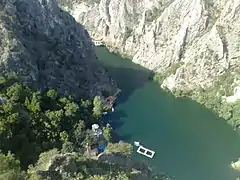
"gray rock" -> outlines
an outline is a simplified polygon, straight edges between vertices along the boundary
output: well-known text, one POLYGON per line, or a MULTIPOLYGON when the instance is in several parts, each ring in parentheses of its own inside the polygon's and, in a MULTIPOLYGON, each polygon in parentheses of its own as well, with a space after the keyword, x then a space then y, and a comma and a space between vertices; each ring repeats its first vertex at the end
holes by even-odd
POLYGON ((104 90, 114 93, 116 89, 111 78, 107 75, 105 70, 99 63, 95 54, 93 43, 88 33, 81 24, 77 23, 70 14, 59 8, 55 0, 1 0, 0 7, 0 75, 8 73, 14 73, 22 77, 25 82, 34 82, 37 88, 42 91, 49 88, 55 88, 62 94, 72 94, 77 97, 98 95, 104 90))
POLYGON ((238 71, 240 64, 240 4, 240 0, 231 0, 227 1, 219 0, 143 0, 138 1, 128 0, 100 0, 99 2, 85 1, 72 1, 73 6, 68 8, 66 4, 71 5, 69 2, 65 4, 65 8, 69 10, 76 20, 84 25, 90 33, 93 38, 104 42, 112 49, 116 50, 122 54, 131 57, 134 62, 154 71, 163 73, 169 69, 174 63, 183 62, 178 70, 167 77, 161 86, 171 90, 172 88, 192 90, 200 86, 203 87, 211 86, 213 81, 219 76, 228 71, 238 71))

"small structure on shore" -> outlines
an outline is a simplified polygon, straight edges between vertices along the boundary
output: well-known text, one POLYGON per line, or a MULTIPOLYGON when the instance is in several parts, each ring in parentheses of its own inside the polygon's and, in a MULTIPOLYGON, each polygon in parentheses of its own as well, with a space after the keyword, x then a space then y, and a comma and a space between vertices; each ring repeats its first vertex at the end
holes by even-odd
POLYGON ((112 111, 113 113, 115 111, 114 107, 113 107, 116 101, 117 97, 117 96, 121 91, 121 89, 117 89, 117 91, 114 95, 106 97, 102 96, 101 97, 103 104, 103 108, 104 110, 103 115, 109 114, 108 113, 108 111, 112 111))
POLYGON ((140 147, 140 143, 136 141, 134 141, 134 145, 138 147, 139 145, 140 147))
POLYGON ((140 143, 136 141, 134 141, 134 145, 138 147, 137 152, 138 153, 150 158, 154 158, 153 157, 155 154, 155 152, 142 146, 141 144, 140 146, 140 143))
POLYGON ((104 152, 104 151, 106 148, 106 146, 104 145, 100 145, 98 146, 98 150, 100 153, 104 152))
POLYGON ((103 41, 97 40, 93 40, 93 41, 96 47, 97 46, 103 46, 105 45, 101 42, 103 41))
POLYGON ((93 134, 98 137, 101 135, 102 135, 102 130, 100 129, 98 124, 93 124, 92 127, 93 134))

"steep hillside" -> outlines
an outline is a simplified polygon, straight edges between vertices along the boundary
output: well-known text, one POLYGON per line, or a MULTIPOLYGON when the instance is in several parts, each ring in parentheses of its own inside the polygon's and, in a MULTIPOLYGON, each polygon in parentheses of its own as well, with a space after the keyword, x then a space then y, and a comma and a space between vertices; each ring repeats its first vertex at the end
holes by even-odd
POLYGON ((240 36, 239 32, 240 28, 240 0, 234 0, 227 1, 223 0, 211 1, 201 0, 150 0, 144 1, 122 0, 118 1, 108 0, 91 1, 75 0, 69 1, 65 0, 61 0, 64 7, 69 10, 76 20, 82 23, 88 30, 93 38, 104 41, 111 49, 116 50, 122 54, 132 57, 133 62, 140 64, 156 72, 163 73, 172 66, 177 64, 179 66, 163 81, 163 86, 171 89, 175 88, 192 90, 199 86, 203 87, 210 86, 215 77, 223 74, 228 71, 237 71, 240 66, 240 36))
POLYGON ((221 117, 228 119, 230 123, 236 125, 240 123, 240 118, 237 113, 233 114, 238 107, 234 107, 240 99, 240 2, 239 0, 173 0, 148 0, 144 1, 122 0, 117 1, 109 0, 98 0, 94 1, 80 0, 60 0, 61 5, 74 16, 76 20, 84 25, 94 39, 103 41, 111 50, 116 51, 123 55, 130 57, 132 61, 154 71, 158 74, 155 79, 161 83, 161 87, 169 90, 175 94, 187 96, 192 98, 212 109, 216 110, 221 117), (220 110, 223 106, 225 110, 220 110))
POLYGON ((100 93, 104 90, 111 92, 116 91, 112 81, 98 62, 94 51, 92 41, 84 27, 76 22, 72 16, 58 7, 56 1, 38 0, 29 1, 27 0, 0 0, 0 75, 9 74, 16 74, 22 78, 25 82, 33 82, 40 91, 50 88, 56 89, 62 94, 66 94, 70 93, 76 97, 93 96, 100 93))

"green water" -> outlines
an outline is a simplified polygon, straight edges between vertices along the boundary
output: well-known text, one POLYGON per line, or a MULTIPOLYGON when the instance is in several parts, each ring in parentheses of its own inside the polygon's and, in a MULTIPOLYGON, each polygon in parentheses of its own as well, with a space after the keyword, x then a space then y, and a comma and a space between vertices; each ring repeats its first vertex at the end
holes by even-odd
POLYGON ((177 99, 168 93, 162 91, 159 87, 159 85, 148 80, 149 72, 145 69, 109 52, 103 48, 96 48, 97 54, 101 62, 116 81, 119 87, 123 90, 116 108, 116 112, 111 116, 112 124, 121 139, 128 142, 138 141, 147 147, 157 152, 152 160, 136 153, 136 148, 133 157, 134 159, 146 161, 155 170, 165 172, 179 180, 235 180, 236 176, 240 174, 232 170, 229 166, 230 162, 240 156, 240 136, 228 125, 222 119, 218 119, 212 112, 193 101, 185 99, 177 99))

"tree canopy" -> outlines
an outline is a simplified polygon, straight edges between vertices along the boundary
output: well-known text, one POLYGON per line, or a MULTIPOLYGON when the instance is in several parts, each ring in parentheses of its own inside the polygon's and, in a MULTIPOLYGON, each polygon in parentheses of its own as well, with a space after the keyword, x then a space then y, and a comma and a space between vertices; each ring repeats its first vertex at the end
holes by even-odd
MULTIPOLYGON (((53 89, 41 93, 29 85, 21 83, 17 78, 1 77, 0 80, 0 144, 0 180, 20 180, 24 179, 35 180, 45 179, 40 175, 33 173, 33 170, 41 171, 47 168, 50 161, 56 154, 73 153, 77 153, 73 160, 79 167, 74 174, 66 175, 67 179, 81 178, 86 179, 118 179, 127 180, 129 176, 125 170, 115 167, 115 174, 109 171, 109 165, 101 164, 100 167, 106 167, 106 172, 102 175, 93 175, 88 171, 95 166, 96 162, 84 158, 83 154, 86 144, 94 146, 98 140, 91 132, 91 125, 97 121, 102 125, 101 120, 103 105, 101 98, 98 96, 93 99, 81 99, 77 101, 70 96, 61 96, 58 92, 53 89)), ((102 137, 105 142, 112 142, 112 129, 109 123, 106 127, 102 127, 103 131, 102 137)), ((129 155, 130 150, 126 142, 127 152, 122 153, 129 155)))

